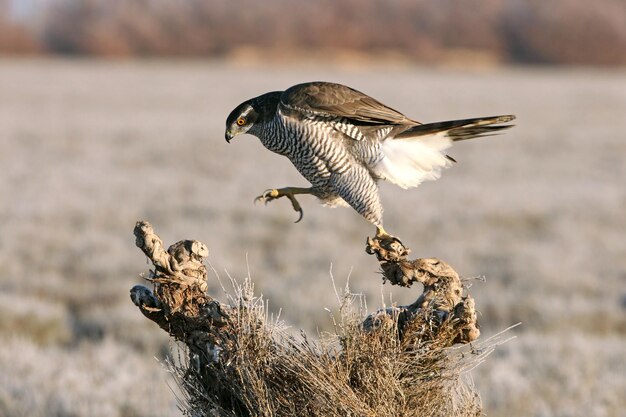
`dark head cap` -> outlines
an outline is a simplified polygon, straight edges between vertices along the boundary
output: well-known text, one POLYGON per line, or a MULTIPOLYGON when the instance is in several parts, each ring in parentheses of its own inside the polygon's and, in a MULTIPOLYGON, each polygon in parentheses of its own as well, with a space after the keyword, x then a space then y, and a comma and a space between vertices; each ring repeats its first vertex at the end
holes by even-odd
POLYGON ((255 125, 259 125, 269 120, 275 116, 278 105, 280 101, 281 91, 277 91, 268 93, 246 101, 237 106, 229 115, 226 120, 226 126, 225 137, 228 142, 235 136, 248 132, 254 134, 255 130, 250 131, 255 125))

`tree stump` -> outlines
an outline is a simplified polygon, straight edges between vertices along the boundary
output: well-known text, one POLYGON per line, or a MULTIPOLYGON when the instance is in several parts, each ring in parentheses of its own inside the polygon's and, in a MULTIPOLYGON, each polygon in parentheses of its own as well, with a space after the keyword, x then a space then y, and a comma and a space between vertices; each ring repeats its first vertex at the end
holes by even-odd
POLYGON ((384 309, 364 317, 346 314, 331 340, 310 341, 305 335, 300 340, 285 333, 274 323, 268 322, 264 302, 254 295, 250 285, 244 283, 230 304, 221 303, 207 294, 207 270, 202 261, 208 256, 208 248, 199 241, 184 240, 171 245, 167 250, 148 222, 139 221, 134 228, 136 244, 154 265, 145 279, 152 283, 153 290, 138 284, 130 290, 131 300, 145 316, 187 347, 188 356, 185 362, 175 367, 190 415, 248 416, 367 416, 476 415, 480 413, 480 399, 461 380, 461 366, 445 352, 453 344, 473 342, 479 335, 473 299, 465 294, 460 276, 446 263, 437 259, 407 260, 408 251, 398 240, 368 239, 366 251, 377 256, 385 280, 394 285, 409 287, 416 282, 422 283, 424 290, 411 305, 384 309))

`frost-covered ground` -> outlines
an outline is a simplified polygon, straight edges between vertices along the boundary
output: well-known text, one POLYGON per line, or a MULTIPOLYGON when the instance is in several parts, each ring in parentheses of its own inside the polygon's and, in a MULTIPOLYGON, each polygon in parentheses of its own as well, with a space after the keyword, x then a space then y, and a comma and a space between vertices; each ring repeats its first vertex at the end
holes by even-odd
MULTIPOLYGON (((177 407, 160 364, 155 360, 169 350, 166 335, 138 313, 128 298, 128 290, 148 267, 134 244, 132 229, 137 219, 149 219, 168 244, 183 238, 201 239, 209 246, 211 263, 226 283, 228 274, 240 279, 250 272, 258 288, 285 320, 314 334, 331 324, 324 308, 336 305, 330 270, 338 287, 350 276, 351 290, 366 294, 371 308, 379 307, 382 298, 403 303, 414 299, 418 291, 381 286, 375 261, 364 253, 365 238, 374 228, 349 209, 328 209, 303 196, 304 220, 293 225, 296 215, 286 201, 253 206, 252 199, 267 187, 306 184, 287 160, 265 151, 255 137, 241 136, 228 145, 223 137, 224 119, 234 106, 254 95, 312 79, 346 83, 419 120, 428 121, 512 113, 518 115, 517 126, 506 135, 458 144, 450 153, 459 162, 438 181, 407 191, 388 185, 382 187, 387 230, 400 235, 416 256, 443 258, 466 276, 487 276, 487 283, 476 282, 471 289, 480 310, 483 335, 489 336, 521 320, 522 325, 509 333, 518 337, 500 348, 474 374, 489 416, 619 416, 626 404, 626 71, 550 69, 497 69, 467 72, 453 69, 328 67, 321 66, 259 67, 202 62, 99 62, 2 59, 0 71, 0 415, 169 416, 177 407)), ((221 294, 220 284, 211 276, 211 292, 221 294)))

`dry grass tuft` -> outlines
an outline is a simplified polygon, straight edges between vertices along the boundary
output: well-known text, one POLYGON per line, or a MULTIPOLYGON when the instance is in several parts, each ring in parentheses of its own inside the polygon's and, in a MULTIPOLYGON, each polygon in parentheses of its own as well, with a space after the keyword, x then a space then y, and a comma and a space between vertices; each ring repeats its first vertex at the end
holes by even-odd
POLYGON ((475 361, 479 356, 446 349, 454 336, 453 332, 435 331, 428 314, 419 317, 404 329, 404 339, 398 339, 398 316, 391 317, 371 332, 363 331, 364 309, 355 306, 355 297, 348 292, 343 295, 334 332, 321 335, 320 340, 312 341, 303 332, 299 337, 289 336, 281 322, 268 319, 266 304, 261 297, 254 296, 251 282, 247 279, 236 291, 230 303, 233 326, 229 335, 234 346, 227 359, 211 363, 206 379, 194 364, 182 357, 168 364, 184 395, 182 402, 191 415, 282 416, 440 416, 444 415, 477 416, 482 411, 480 398, 465 374, 469 361, 475 361))
MULTIPOLYGON (((459 278, 448 265, 439 261, 429 263, 430 273, 411 274, 427 276, 424 293, 411 306, 387 308, 368 316, 362 298, 351 293, 347 288, 341 297, 333 332, 320 335, 318 340, 312 341, 303 333, 296 337, 289 334, 281 321, 272 318, 262 297, 255 296, 252 283, 248 278, 240 285, 233 281, 234 293, 225 304, 220 303, 206 294, 206 269, 202 262, 208 251, 202 243, 195 241, 180 241, 166 250, 148 222, 139 222, 135 229, 137 244, 151 260, 155 267, 147 278, 155 284, 154 292, 141 285, 131 289, 131 298, 144 314, 185 345, 187 352, 168 364, 180 387, 182 408, 193 416, 396 416, 478 416, 482 410, 480 398, 470 382, 466 371, 481 361, 493 348, 493 343, 471 348, 454 348, 454 344, 471 342, 464 331, 468 326, 478 334, 472 298, 458 295, 458 288, 449 284, 459 278), (444 271, 445 275, 434 274, 433 265, 444 271), (459 299, 451 303, 451 294, 459 299)), ((409 264, 421 262, 402 259, 405 272, 409 270, 409 264)))

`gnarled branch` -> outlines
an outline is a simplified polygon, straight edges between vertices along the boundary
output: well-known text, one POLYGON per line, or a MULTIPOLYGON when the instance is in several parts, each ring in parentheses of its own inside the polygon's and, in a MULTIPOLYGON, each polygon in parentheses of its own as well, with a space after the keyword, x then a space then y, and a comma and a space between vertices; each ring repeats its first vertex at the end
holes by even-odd
MULTIPOLYGON (((376 256, 381 268, 383 278, 383 282, 388 281, 393 285, 409 287, 416 282, 423 284, 423 292, 413 304, 395 309, 400 321, 400 330, 404 323, 411 320, 420 312, 428 312, 438 328, 443 322, 447 321, 449 325, 446 330, 453 333, 452 343, 467 343, 475 340, 479 337, 480 333, 475 310, 475 304, 472 297, 464 294, 464 286, 458 274, 450 265, 436 258, 421 258, 413 260, 408 260, 409 249, 395 238, 368 238, 366 246, 366 252, 376 256)), ((374 318, 368 318, 365 325, 369 325, 374 318)))

